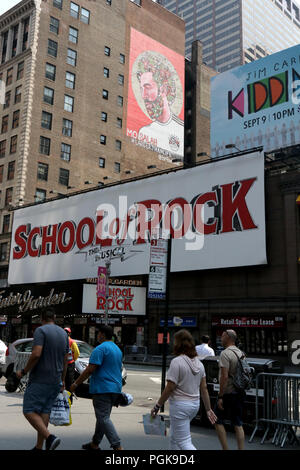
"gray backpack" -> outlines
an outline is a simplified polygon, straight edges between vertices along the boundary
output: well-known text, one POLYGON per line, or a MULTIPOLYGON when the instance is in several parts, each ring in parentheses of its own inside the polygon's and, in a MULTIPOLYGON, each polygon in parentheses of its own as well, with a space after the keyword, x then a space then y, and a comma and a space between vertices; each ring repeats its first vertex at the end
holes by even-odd
POLYGON ((235 375, 233 377, 233 384, 237 391, 242 391, 249 390, 251 387, 253 379, 253 368, 249 366, 244 354, 244 352, 241 358, 240 358, 236 352, 232 350, 233 354, 234 353, 238 359, 237 367, 235 375))

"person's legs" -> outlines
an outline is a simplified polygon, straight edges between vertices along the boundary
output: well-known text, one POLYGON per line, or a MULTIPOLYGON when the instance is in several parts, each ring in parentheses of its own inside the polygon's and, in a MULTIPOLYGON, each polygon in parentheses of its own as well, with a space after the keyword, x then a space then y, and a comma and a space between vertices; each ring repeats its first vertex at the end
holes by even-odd
MULTIPOLYGON (((41 449, 43 448, 44 440, 45 440, 43 436, 38 431, 37 436, 37 442, 36 447, 37 449, 41 449)), ((49 419, 49 414, 41 414, 41 417, 47 429, 48 429, 49 419)))
POLYGON ((95 431, 92 442, 93 442, 94 446, 98 446, 102 440, 103 436, 105 435, 110 443, 112 448, 117 449, 121 449, 121 441, 111 420, 110 416, 112 408, 115 398, 114 394, 99 394, 93 396, 93 404, 95 412, 96 420, 96 424, 95 431))
POLYGON ((230 403, 228 401, 228 395, 224 395, 223 398, 223 409, 218 408, 218 402, 216 402, 215 406, 214 411, 218 419, 216 424, 215 425, 217 436, 221 444, 223 450, 228 450, 227 436, 225 428, 223 423, 225 418, 228 413, 228 407, 230 407, 230 403))
POLYGON ((25 418, 26 418, 33 428, 37 431, 40 438, 41 439, 46 439, 48 438, 50 434, 41 415, 37 413, 33 412, 29 413, 24 413, 25 418))
POLYGON ((227 439, 226 431, 223 424, 216 424, 215 427, 217 435, 221 444, 223 450, 228 450, 228 446, 227 439))
POLYGON ((244 450, 245 438, 244 431, 242 426, 235 426, 235 432, 237 441, 238 449, 240 450, 244 450))
POLYGON ((199 407, 199 403, 189 402, 179 402, 174 401, 170 402, 170 450, 196 450, 192 442, 190 431, 190 422, 196 415, 198 411, 199 407))

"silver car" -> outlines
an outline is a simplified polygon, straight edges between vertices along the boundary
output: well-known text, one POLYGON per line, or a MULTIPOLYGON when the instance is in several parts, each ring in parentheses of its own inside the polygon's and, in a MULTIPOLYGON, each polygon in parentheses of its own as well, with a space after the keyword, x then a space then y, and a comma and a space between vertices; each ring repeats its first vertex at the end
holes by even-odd
POLYGON ((3 373, 3 369, 5 364, 5 360, 7 348, 6 344, 1 340, 0 341, 0 378, 2 377, 3 373))
MULTIPOLYGON (((9 345, 5 363, 2 370, 7 379, 14 369, 17 353, 24 353, 28 354, 28 358, 31 353, 33 344, 33 338, 26 338, 17 340, 9 345)), ((79 358, 75 362, 75 380, 82 373, 89 363, 89 359, 92 352, 94 348, 87 343, 81 340, 75 340, 78 346, 80 354, 79 358)), ((80 393, 88 394, 88 384, 89 380, 87 380, 76 390, 76 394, 82 394, 80 393)), ((127 378, 127 372, 124 366, 122 366, 122 382, 124 386, 127 378)))

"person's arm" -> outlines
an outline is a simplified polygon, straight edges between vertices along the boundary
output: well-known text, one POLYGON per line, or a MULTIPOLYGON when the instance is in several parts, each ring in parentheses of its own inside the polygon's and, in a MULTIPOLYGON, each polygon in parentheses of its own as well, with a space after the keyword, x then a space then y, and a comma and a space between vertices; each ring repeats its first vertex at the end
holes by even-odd
POLYGON ((32 350, 32 352, 29 358, 25 367, 21 370, 16 371, 16 376, 20 379, 32 370, 38 362, 41 356, 43 348, 43 346, 34 346, 32 350))
POLYGON ((218 407, 221 409, 223 409, 223 395, 224 395, 228 380, 228 377, 229 369, 225 367, 221 367, 220 380, 220 389, 218 397, 218 407))
POLYGON ((212 425, 213 424, 217 421, 217 418, 215 414, 211 408, 211 404, 209 395, 207 387, 206 379, 207 378, 203 377, 200 384, 200 392, 208 418, 212 425))
POLYGON ((74 340, 71 347, 73 354, 74 360, 76 361, 80 355, 79 349, 77 344, 74 340))
POLYGON ((71 386, 70 388, 70 392, 73 393, 80 384, 81 384, 91 376, 98 366, 98 365, 90 363, 82 373, 77 379, 71 386))
POLYGON ((151 415, 154 416, 158 413, 159 410, 168 399, 169 397, 175 389, 177 385, 174 382, 167 380, 167 384, 158 401, 151 411, 151 415))

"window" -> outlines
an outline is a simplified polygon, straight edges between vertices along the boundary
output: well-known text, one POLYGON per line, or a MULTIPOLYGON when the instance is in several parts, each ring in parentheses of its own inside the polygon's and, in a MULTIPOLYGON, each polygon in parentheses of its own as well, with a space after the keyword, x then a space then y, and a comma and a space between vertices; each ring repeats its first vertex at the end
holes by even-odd
POLYGON ((11 92, 12 91, 9 91, 5 93, 5 102, 3 106, 4 109, 8 108, 10 106, 11 92))
POLYGON ((48 181, 48 165, 44 163, 39 162, 38 164, 37 175, 37 179, 45 181, 48 181))
POLYGON ((64 100, 64 110, 72 113, 74 108, 74 98, 68 95, 65 95, 64 100))
POLYGON ((17 25, 13 27, 12 44, 11 52, 11 56, 12 58, 16 56, 17 47, 18 35, 19 26, 17 23, 17 25))
POLYGON ((80 6, 73 2, 71 2, 70 5, 70 15, 74 18, 78 19, 79 17, 79 10, 80 6))
POLYGON ((105 46, 104 49, 104 53, 106 56, 110 56, 110 48, 107 46, 105 46))
POLYGON ((71 89, 75 89, 75 74, 68 72, 66 72, 65 86, 71 89))
POLYGON ((1 63, 4 63, 6 59, 7 48, 8 38, 8 31, 6 31, 6 32, 2 34, 2 54, 1 63))
POLYGON ((101 168, 105 168, 105 158, 101 157, 99 157, 99 167, 101 168))
POLYGON ((125 55, 121 53, 120 54, 120 62, 121 64, 125 64, 125 55))
POLYGON ((6 241, 5 243, 1 243, 0 246, 0 260, 1 262, 6 261, 7 256, 8 244, 6 241))
POLYGON ((7 233, 9 232, 10 222, 10 215, 4 215, 3 220, 2 233, 7 233))
POLYGON ((90 18, 90 11, 84 8, 81 8, 81 14, 80 19, 83 23, 88 24, 89 24, 90 18))
POLYGON ((13 79, 13 66, 11 69, 10 67, 7 71, 6 86, 10 85, 12 83, 13 79))
POLYGON ((115 142, 115 146, 116 150, 121 151, 122 146, 122 142, 120 140, 116 140, 115 142))
POLYGON ((67 59, 67 63, 75 67, 77 63, 77 52, 69 48, 68 50, 67 59))
POLYGON ((61 168, 60 167, 59 176, 59 183, 65 186, 68 186, 69 184, 69 170, 61 168))
POLYGON ((53 6, 58 7, 56 8, 62 9, 63 4, 63 0, 53 0, 53 6))
POLYGON ((56 67, 53 65, 49 63, 46 63, 46 69, 45 76, 50 80, 55 81, 56 71, 56 67))
POLYGON ((5 200, 5 206, 7 206, 12 203, 13 192, 13 188, 11 187, 6 189, 5 200))
POLYGON ((69 162, 71 158, 71 145, 63 143, 61 145, 61 159, 69 162))
POLYGON ((60 33, 59 32, 59 20, 53 17, 50 17, 50 32, 52 32, 56 34, 60 33))
POLYGON ((16 104, 20 102, 21 102, 21 95, 22 97, 21 92, 22 86, 18 86, 20 87, 16 87, 15 92, 15 96, 14 103, 16 104))
POLYGON ((75 44, 77 44, 78 40, 78 31, 77 29, 70 26, 69 29, 69 41, 75 44))
POLYGON ((106 112, 102 112, 101 115, 101 119, 103 122, 107 122, 107 113, 106 112))
POLYGON ((8 163, 8 167, 7 180, 11 180, 14 179, 15 169, 15 161, 12 161, 8 163))
POLYGON ((6 133, 8 129, 8 122, 9 116, 7 115, 5 116, 3 116, 2 120, 1 133, 6 133))
POLYGON ((122 119, 121 118, 117 118, 117 126, 118 128, 122 128, 122 119))
POLYGON ((6 149, 6 140, 2 140, 4 141, 0 141, 0 158, 1 158, 5 157, 6 149))
POLYGON ((46 155, 50 156, 50 143, 51 143, 50 139, 42 136, 40 136, 40 153, 46 155))
POLYGON ((73 122, 70 120, 64 118, 63 121, 62 134, 65 136, 72 137, 72 132, 73 122))
POLYGON ((123 107, 123 97, 122 96, 118 96, 117 101, 118 106, 123 107))
POLYGON ((28 47, 29 28, 30 17, 29 19, 29 17, 24 20, 23 33, 22 48, 22 52, 26 50, 28 47))
POLYGON ((20 110, 16 110, 13 114, 13 116, 12 129, 15 129, 19 127, 20 110))
POLYGON ((106 145, 106 136, 104 135, 100 135, 100 142, 102 145, 106 145))
POLYGON ((120 173, 120 164, 119 162, 115 162, 114 165, 114 172, 116 173, 120 173))
POLYGON ((23 79, 24 71, 24 62, 22 62, 18 64, 17 73, 17 80, 21 79, 22 77, 23 79))
POLYGON ((0 183, 4 182, 3 181, 4 169, 4 165, 1 165, 0 168, 0 183))
POLYGON ((51 130, 52 126, 52 114, 44 111, 42 111, 42 115, 41 126, 42 127, 46 129, 51 130))
POLYGON ((109 100, 108 99, 108 91, 104 89, 103 88, 102 95, 103 99, 109 100))
POLYGON ((42 189, 38 189, 37 187, 35 195, 35 202, 41 202, 45 201, 46 197, 46 190, 42 189))
POLYGON ((43 101, 51 105, 53 105, 54 101, 54 90, 50 88, 46 87, 44 87, 44 90, 43 101))
POLYGON ((123 86, 124 84, 124 76, 120 74, 118 76, 118 83, 123 86))
POLYGON ((54 57, 57 57, 58 43, 50 39, 48 39, 48 54, 54 57))
POLYGON ((104 76, 105 78, 109 78, 109 69, 105 67, 104 67, 103 71, 104 69, 104 76))
POLYGON ((10 146, 10 154, 16 153, 17 149, 17 137, 18 139, 17 135, 11 137, 10 146))

